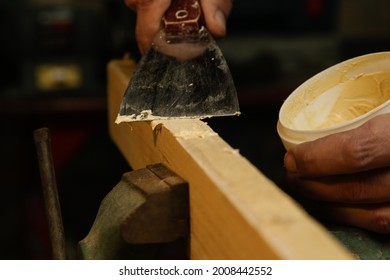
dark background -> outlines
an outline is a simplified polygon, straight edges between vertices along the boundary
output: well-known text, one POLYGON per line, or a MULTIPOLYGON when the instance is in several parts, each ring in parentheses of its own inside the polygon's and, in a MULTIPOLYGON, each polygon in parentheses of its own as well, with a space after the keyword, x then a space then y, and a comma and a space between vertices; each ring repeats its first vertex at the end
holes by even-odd
MULTIPOLYGON (((119 58, 129 52, 136 59, 140 58, 133 35, 135 14, 127 9, 121 0, 0 0, 0 125, 2 133, 0 140, 1 195, 0 200, 0 259, 47 259, 51 257, 36 154, 32 136, 35 129, 45 126, 50 128, 52 135, 52 147, 70 257, 74 257, 75 244, 88 233, 101 200, 130 168, 108 136, 106 104, 106 64, 110 59, 119 58), (50 84, 41 84, 42 79, 49 80, 50 84)), ((277 184, 283 188, 286 184, 283 163, 284 150, 275 129, 280 105, 292 90, 314 74, 336 63, 351 57, 372 52, 390 50, 389 0, 266 0, 262 1, 236 0, 228 25, 228 37, 218 42, 229 64, 239 94, 242 116, 208 120, 210 126, 277 184)))

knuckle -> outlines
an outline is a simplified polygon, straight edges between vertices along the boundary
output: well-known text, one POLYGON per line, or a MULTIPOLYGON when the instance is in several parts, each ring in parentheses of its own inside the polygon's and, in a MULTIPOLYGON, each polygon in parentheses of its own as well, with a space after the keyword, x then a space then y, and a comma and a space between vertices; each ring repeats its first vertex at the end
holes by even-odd
POLYGON ((364 172, 359 174, 359 176, 351 181, 346 182, 340 186, 339 190, 343 195, 344 201, 351 203, 372 203, 378 201, 384 193, 383 188, 387 188, 387 184, 381 180, 381 174, 369 172, 364 172))
POLYGON ((375 158, 378 144, 378 139, 377 134, 373 132, 370 128, 370 124, 367 123, 360 129, 364 129, 364 133, 359 134, 359 136, 351 135, 351 137, 346 140, 346 158, 349 162, 350 166, 351 166, 358 170, 363 170, 372 163, 375 158))
POLYGON ((385 233, 390 233, 390 208, 382 208, 374 210, 372 217, 372 230, 378 233, 382 233, 387 234, 385 233))

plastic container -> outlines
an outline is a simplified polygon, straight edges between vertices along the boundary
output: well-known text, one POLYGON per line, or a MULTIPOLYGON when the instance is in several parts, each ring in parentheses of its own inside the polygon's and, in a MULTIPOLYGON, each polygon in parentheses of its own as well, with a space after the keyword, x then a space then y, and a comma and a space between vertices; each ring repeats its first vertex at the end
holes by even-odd
POLYGON ((374 116, 390 112, 390 52, 382 52, 357 57, 343 62, 329 68, 312 77, 291 93, 282 106, 279 112, 279 120, 277 124, 277 131, 286 149, 303 142, 314 140, 327 135, 352 129, 359 126, 374 116))

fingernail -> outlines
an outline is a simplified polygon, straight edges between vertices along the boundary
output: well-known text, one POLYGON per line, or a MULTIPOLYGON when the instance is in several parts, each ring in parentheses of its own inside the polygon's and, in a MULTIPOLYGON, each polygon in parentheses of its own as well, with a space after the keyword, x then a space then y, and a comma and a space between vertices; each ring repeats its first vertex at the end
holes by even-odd
POLYGON ((285 167, 288 171, 293 173, 297 173, 298 171, 295 158, 293 154, 291 152, 287 152, 284 158, 284 163, 285 167))

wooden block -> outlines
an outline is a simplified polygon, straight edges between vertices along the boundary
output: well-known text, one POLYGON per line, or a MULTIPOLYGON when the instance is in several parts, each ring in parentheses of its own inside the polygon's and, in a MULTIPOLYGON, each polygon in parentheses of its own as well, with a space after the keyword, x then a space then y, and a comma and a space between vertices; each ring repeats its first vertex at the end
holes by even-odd
POLYGON ((135 65, 131 60, 110 61, 108 68, 109 82, 108 98, 109 102, 109 129, 112 138, 133 169, 138 169, 154 163, 163 163, 190 184, 190 199, 191 259, 351 259, 350 253, 318 223, 313 219, 293 200, 276 186, 248 161, 222 139, 205 122, 198 120, 176 120, 114 124, 122 98, 135 65))

